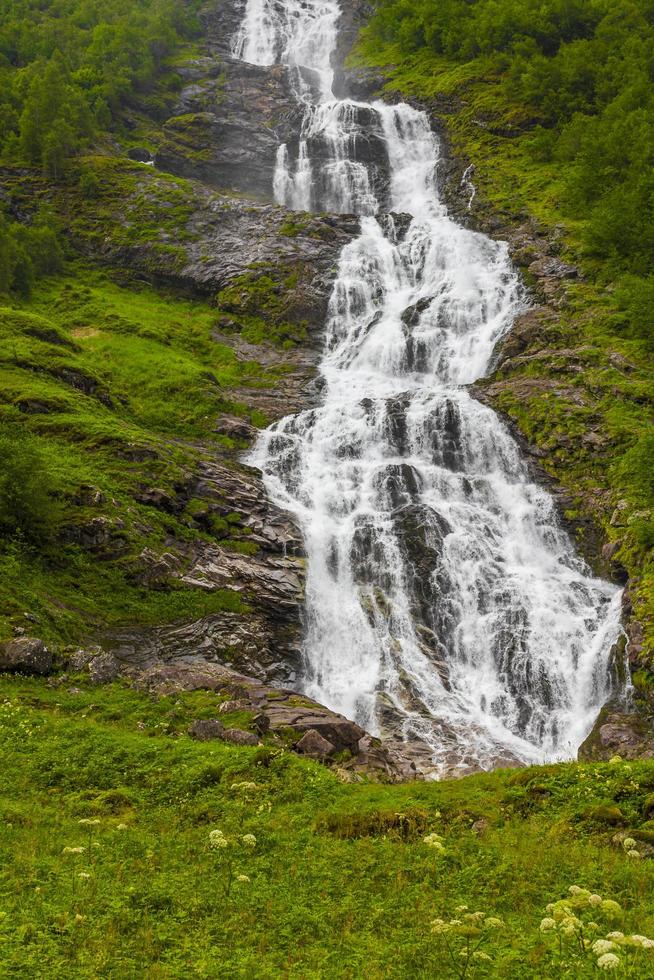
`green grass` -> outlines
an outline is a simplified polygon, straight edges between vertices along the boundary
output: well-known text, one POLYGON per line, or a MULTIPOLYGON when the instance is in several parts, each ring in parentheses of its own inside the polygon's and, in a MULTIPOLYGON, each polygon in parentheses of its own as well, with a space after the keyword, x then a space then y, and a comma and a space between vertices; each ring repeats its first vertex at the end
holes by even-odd
MULTIPOLYGON (((600 935, 614 929, 648 935, 654 931, 650 862, 629 857, 612 839, 622 827, 603 822, 618 809, 623 828, 647 838, 647 820, 654 805, 654 764, 650 762, 554 766, 476 776, 455 782, 404 785, 348 784, 318 765, 302 762, 282 747, 238 748, 220 743, 195 743, 184 733, 194 717, 214 717, 223 695, 203 692, 154 699, 118 685, 89 689, 73 677, 78 694, 34 680, 0 679, 0 728, 4 762, 0 833, 3 860, 2 975, 7 976, 205 978, 226 977, 354 978, 457 976, 441 938, 429 928, 434 918, 464 918, 460 905, 501 917, 506 927, 493 931, 482 947, 492 962, 473 961, 468 977, 590 977, 596 975, 595 957, 565 939, 561 956, 556 941, 538 930, 547 904, 565 897, 570 885, 583 886, 619 902, 623 910, 612 917, 593 909, 600 935), (219 828, 234 844, 231 850, 211 849, 208 834, 219 828), (423 843, 429 832, 440 836, 444 852, 423 843), (256 836, 254 849, 237 842, 245 833, 256 836), (256 783, 256 788, 234 788, 243 781, 256 783), (63 849, 85 847, 79 855, 63 849)), ((651 976, 651 954, 633 952, 636 977, 651 976)), ((456 928, 448 937, 456 949, 466 941, 456 928)))
POLYGON ((134 580, 136 556, 147 546, 156 552, 175 551, 175 542, 214 537, 240 553, 253 550, 237 514, 229 521, 206 521, 207 504, 192 496, 180 513, 170 514, 136 502, 135 495, 144 487, 160 487, 174 497, 180 486, 188 485, 201 460, 221 457, 228 465, 244 446, 212 432, 217 417, 226 412, 263 424, 266 420, 230 393, 273 383, 276 377, 253 361, 239 360, 231 348, 212 339, 212 332, 221 314, 206 302, 144 285, 120 285, 102 272, 78 262, 64 277, 42 281, 31 300, 9 302, 0 311, 0 429, 18 438, 31 435, 60 500, 63 526, 81 526, 101 516, 115 527, 109 547, 100 556, 59 541, 37 550, 18 544, 4 546, 0 554, 4 590, 0 635, 9 635, 13 623, 27 611, 39 616, 44 637, 50 641, 76 642, 103 627, 123 623, 164 623, 195 618, 220 609, 239 611, 246 608, 236 594, 179 588, 172 582, 159 589, 146 589, 134 580), (94 487, 102 496, 99 504, 84 502, 84 487, 94 487))

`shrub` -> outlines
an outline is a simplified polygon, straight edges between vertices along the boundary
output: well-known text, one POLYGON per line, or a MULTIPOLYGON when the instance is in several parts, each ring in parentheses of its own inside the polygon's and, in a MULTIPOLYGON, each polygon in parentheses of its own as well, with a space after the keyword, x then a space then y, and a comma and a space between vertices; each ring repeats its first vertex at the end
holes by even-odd
POLYGON ((0 434, 0 535, 10 539, 18 537, 31 543, 39 544, 51 539, 54 535, 60 519, 60 507, 55 498, 56 487, 54 478, 46 460, 36 442, 21 432, 20 436, 7 433, 0 434))

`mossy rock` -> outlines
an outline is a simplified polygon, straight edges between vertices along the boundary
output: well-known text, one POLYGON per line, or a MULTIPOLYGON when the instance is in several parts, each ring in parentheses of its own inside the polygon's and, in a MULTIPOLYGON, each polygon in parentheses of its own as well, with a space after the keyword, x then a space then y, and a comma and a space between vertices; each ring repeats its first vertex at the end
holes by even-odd
POLYGON ((627 821, 623 813, 617 806, 605 805, 599 805, 590 810, 587 815, 586 819, 611 826, 618 826, 625 825, 627 821))
POLYGON ((388 837, 405 840, 410 840, 428 832, 430 828, 430 813, 422 807, 411 807, 399 812, 377 809, 366 812, 342 812, 322 814, 316 819, 315 832, 330 834, 341 839, 358 839, 368 837, 388 837))
POLYGON ((593 808, 587 815, 587 820, 592 820, 598 823, 603 823, 607 824, 611 827, 619 827, 623 826, 627 823, 627 819, 619 806, 611 806, 606 804, 602 804, 593 808))

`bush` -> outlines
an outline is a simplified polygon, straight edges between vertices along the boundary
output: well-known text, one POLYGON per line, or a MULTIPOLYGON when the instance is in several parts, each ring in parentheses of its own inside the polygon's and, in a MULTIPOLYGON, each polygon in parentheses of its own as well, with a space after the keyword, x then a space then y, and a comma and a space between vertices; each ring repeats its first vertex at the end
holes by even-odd
POLYGON ((23 433, 19 434, 0 433, 0 535, 6 539, 20 538, 32 544, 42 544, 54 537, 60 518, 60 507, 55 498, 56 485, 50 469, 36 442, 23 433))

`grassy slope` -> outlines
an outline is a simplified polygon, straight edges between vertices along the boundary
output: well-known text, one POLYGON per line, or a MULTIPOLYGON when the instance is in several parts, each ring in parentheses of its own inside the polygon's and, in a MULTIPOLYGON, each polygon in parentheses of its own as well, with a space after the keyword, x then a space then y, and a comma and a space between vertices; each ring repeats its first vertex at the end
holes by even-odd
MULTIPOLYGON (((505 226, 518 225, 529 216, 535 218, 544 234, 559 237, 562 260, 582 266, 584 280, 568 285, 568 304, 560 310, 560 320, 544 330, 534 351, 542 354, 512 365, 491 381, 508 379, 497 404, 544 453, 542 463, 576 498, 579 514, 589 515, 601 525, 608 540, 621 542, 617 555, 632 577, 635 614, 644 627, 644 650, 640 662, 654 667, 654 523, 646 473, 629 452, 654 419, 654 361, 644 342, 627 337, 614 292, 616 284, 609 269, 582 252, 580 235, 582 224, 563 212, 557 164, 535 160, 530 147, 530 121, 524 108, 507 101, 501 81, 482 58, 461 66, 425 50, 410 58, 396 47, 364 36, 350 63, 384 68, 388 89, 432 104, 444 124, 455 156, 474 163, 479 213, 500 216, 505 226), (622 499, 628 504, 618 527, 609 523, 615 506, 622 499), (593 431, 600 441, 585 441, 583 436, 593 431)), ((638 677, 648 690, 654 680, 645 670, 638 677)))
MULTIPOLYGON (((619 808, 626 825, 645 838, 654 836, 645 818, 654 807, 654 763, 567 765, 472 777, 458 782, 394 787, 343 784, 334 774, 278 748, 249 749, 191 741, 184 733, 192 718, 215 716, 219 695, 200 693, 159 700, 116 686, 87 690, 45 687, 42 681, 0 680, 0 730, 5 758, 0 836, 3 856, 2 975, 10 977, 410 977, 459 976, 429 924, 437 915, 450 920, 459 904, 500 916, 507 924, 483 946, 493 963, 477 962, 467 976, 578 977, 596 975, 595 958, 564 939, 562 958, 556 942, 538 930, 547 903, 563 898, 572 883, 618 900, 625 910, 614 917, 587 908, 581 919, 596 921, 601 935, 612 929, 654 933, 654 909, 649 862, 630 857, 610 840, 620 828, 605 822, 619 808), (225 852, 210 849, 208 833, 218 828, 231 838, 252 832, 258 841, 253 851, 238 845, 233 852, 233 873, 248 875, 250 882, 234 881, 228 896, 225 852), (445 854, 427 847, 422 839, 432 830, 442 836, 445 854), (232 785, 244 780, 258 784, 246 797, 232 785), (63 853, 66 847, 86 847, 82 854, 63 853)), ((651 976, 653 953, 638 952, 633 976, 651 976)))
MULTIPOLYGON (((40 617, 38 633, 48 640, 75 642, 99 626, 121 623, 168 622, 224 608, 237 608, 240 600, 232 594, 209 594, 187 590, 149 590, 138 587, 130 576, 134 558, 145 546, 161 553, 171 537, 181 541, 207 536, 195 519, 204 507, 199 500, 190 499, 184 512, 175 516, 138 503, 133 496, 140 488, 159 487, 170 492, 193 473, 202 454, 221 455, 228 461, 239 446, 230 439, 212 434, 215 418, 225 411, 263 422, 243 404, 230 399, 230 386, 246 387, 269 383, 271 378, 257 363, 239 361, 232 350, 210 338, 218 315, 206 302, 143 286, 121 286, 99 270, 78 263, 63 277, 40 283, 31 300, 9 302, 0 309, 0 418, 18 435, 26 431, 35 435, 49 470, 55 472, 65 524, 82 525, 102 515, 116 524, 117 557, 98 561, 96 554, 59 544, 43 553, 17 548, 6 548, 0 558, 4 590, 0 635, 10 635, 12 625, 25 611, 40 617), (80 487, 96 487, 104 497, 99 507, 80 502, 80 487), (80 379, 95 390, 89 395, 77 387, 80 379)), ((238 527, 216 528, 217 537, 233 539, 235 547, 248 547, 238 527)))

